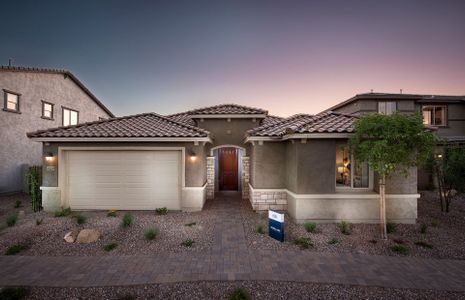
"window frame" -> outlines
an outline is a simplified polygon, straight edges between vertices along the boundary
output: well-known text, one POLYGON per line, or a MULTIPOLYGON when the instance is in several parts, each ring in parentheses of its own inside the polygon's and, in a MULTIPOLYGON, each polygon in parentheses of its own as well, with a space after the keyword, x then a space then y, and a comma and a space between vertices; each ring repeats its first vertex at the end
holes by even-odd
POLYGON ((54 104, 50 102, 43 100, 41 100, 42 112, 41 118, 48 120, 54 120, 54 112, 55 114, 54 104), (51 117, 48 117, 44 115, 45 109, 45 104, 51 105, 51 117))
POLYGON ((20 102, 21 94, 16 92, 11 91, 6 89, 3 89, 4 93, 4 104, 3 111, 5 111, 15 113, 21 113, 20 108, 20 102), (16 110, 12 109, 9 109, 7 103, 8 105, 8 94, 16 95, 17 97, 17 108, 16 110))
POLYGON ((377 113, 385 115, 389 115, 393 114, 393 113, 398 111, 398 105, 397 101, 377 101, 377 113), (395 105, 395 109, 391 114, 383 113, 380 112, 380 104, 381 102, 386 103, 394 103, 395 105))
POLYGON ((423 121, 424 123, 423 113, 423 109, 426 107, 431 107, 433 108, 432 112, 432 116, 431 120, 432 122, 431 124, 427 124, 423 123, 425 125, 433 126, 438 127, 447 127, 448 125, 448 108, 446 104, 428 104, 424 105, 421 105, 421 113, 423 121), (436 123, 435 113, 436 107, 442 107, 444 110, 443 118, 444 117, 443 123, 442 125, 438 125, 434 124, 436 123))
POLYGON ((68 107, 62 106, 62 126, 74 126, 79 124, 79 111, 68 107), (76 112, 77 114, 77 122, 76 124, 72 124, 64 125, 64 121, 65 111, 66 110, 70 111, 70 117, 69 119, 71 123, 71 112, 76 112))
MULTIPOLYGON (((337 183, 337 177, 338 173, 337 170, 338 166, 336 162, 336 156, 335 154, 335 158, 334 163, 335 161, 334 178, 335 190, 336 192, 347 191, 363 191, 365 192, 374 190, 374 173, 371 167, 368 164, 368 187, 354 187, 354 168, 352 167, 350 169, 350 186, 338 186, 337 183)), ((355 162, 354 156, 351 152, 349 160, 351 165, 355 162)), ((338 147, 342 145, 337 145, 336 148, 336 152, 338 147)))

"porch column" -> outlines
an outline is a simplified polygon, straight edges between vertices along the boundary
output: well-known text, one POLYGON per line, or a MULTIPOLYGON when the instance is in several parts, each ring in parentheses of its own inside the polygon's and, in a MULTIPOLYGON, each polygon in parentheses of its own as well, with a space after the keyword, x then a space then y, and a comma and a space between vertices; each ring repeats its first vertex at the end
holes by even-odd
POLYGON ((214 199, 215 185, 215 157, 213 156, 209 156, 211 157, 207 157, 207 167, 206 165, 207 170, 206 174, 207 178, 206 195, 207 199, 214 199))
POLYGON ((242 172, 241 176, 242 182, 242 199, 248 199, 249 197, 249 176, 250 176, 249 172, 249 168, 250 162, 249 157, 243 156, 242 159, 242 172))

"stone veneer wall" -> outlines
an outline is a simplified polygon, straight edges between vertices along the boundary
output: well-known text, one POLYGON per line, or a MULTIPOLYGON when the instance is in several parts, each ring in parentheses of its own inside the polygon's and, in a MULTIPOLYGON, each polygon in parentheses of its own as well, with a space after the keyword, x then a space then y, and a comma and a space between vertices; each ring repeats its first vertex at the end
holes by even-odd
POLYGON ((287 210, 287 194, 286 190, 282 190, 278 189, 275 190, 271 189, 254 189, 249 183, 249 199, 254 211, 259 211, 271 209, 274 210, 283 211, 287 210))
POLYGON ((215 185, 215 157, 207 157, 207 175, 206 173, 207 178, 206 195, 207 199, 214 199, 215 185))
POLYGON ((241 183, 242 189, 242 199, 248 199, 249 197, 249 181, 250 175, 249 169, 250 165, 250 161, 249 157, 243 156, 242 159, 242 172, 241 176, 242 184, 241 183))

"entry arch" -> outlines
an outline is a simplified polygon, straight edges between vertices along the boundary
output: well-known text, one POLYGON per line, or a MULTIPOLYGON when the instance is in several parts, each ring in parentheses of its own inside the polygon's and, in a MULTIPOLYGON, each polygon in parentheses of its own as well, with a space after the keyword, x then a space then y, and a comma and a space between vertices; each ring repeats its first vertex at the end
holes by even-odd
POLYGON ((221 145, 213 147, 210 150, 210 156, 214 156, 214 151, 223 148, 235 148, 239 150, 242 150, 243 156, 247 156, 246 149, 246 148, 240 146, 229 144, 223 144, 225 145, 221 145))

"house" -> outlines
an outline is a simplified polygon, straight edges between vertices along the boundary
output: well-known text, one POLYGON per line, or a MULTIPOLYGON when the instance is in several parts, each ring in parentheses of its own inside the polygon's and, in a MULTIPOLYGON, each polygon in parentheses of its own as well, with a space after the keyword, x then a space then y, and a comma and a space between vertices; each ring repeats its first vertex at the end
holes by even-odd
MULTIPOLYGON (((166 116, 149 113, 84 123, 66 127, 37 131, 27 134, 32 140, 43 143, 43 204, 46 210, 52 211, 65 207, 73 209, 121 209, 150 210, 160 207, 176 210, 192 211, 201 210, 206 200, 213 197, 220 191, 239 191, 244 199, 248 199, 255 211, 271 209, 287 211, 295 221, 315 220, 321 222, 347 221, 377 223, 379 219, 379 197, 376 176, 365 163, 355 161, 347 151, 347 140, 353 129, 354 115, 330 111, 314 115, 301 114, 286 118, 271 116, 266 110, 232 104, 223 104, 166 116)), ((387 217, 391 222, 414 223, 417 216, 416 168, 412 170, 408 178, 392 178, 386 183, 387 217)))
MULTIPOLYGON (((454 143, 465 143, 465 96, 422 95, 414 94, 365 93, 367 94, 359 94, 328 109, 327 111, 333 111, 356 115, 373 112, 377 112, 387 114, 397 111, 404 113, 417 113, 421 114, 425 125, 435 127, 435 132, 441 140, 454 143)), ((418 189, 424 189, 429 187, 432 181, 431 174, 424 170, 418 169, 418 189)))
POLYGON ((40 129, 71 125, 107 118, 114 117, 112 113, 69 71, 52 69, 0 66, 0 92, 3 98, 0 113, 0 159, 2 163, 0 170, 0 193, 16 192, 23 190, 23 170, 26 165, 42 165, 42 148, 40 144, 33 142, 27 138, 26 133, 40 129))

